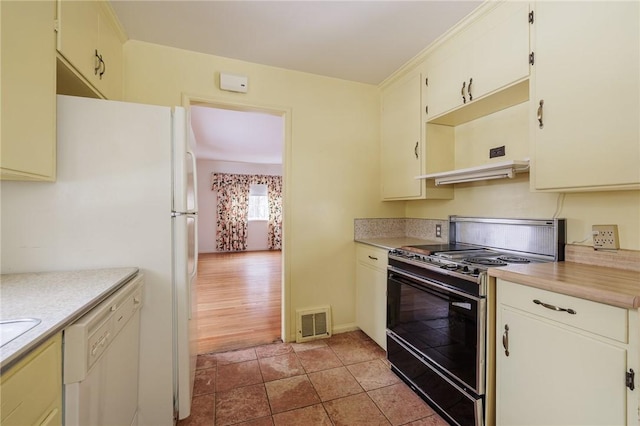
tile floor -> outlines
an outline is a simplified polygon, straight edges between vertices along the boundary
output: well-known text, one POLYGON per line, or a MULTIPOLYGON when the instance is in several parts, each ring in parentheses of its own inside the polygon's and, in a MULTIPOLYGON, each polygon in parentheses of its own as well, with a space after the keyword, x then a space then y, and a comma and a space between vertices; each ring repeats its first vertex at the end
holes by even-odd
POLYGON ((204 425, 249 425, 253 426, 280 425, 310 426, 315 425, 380 425, 447 426, 444 421, 391 371, 385 358, 385 352, 362 332, 355 331, 336 335, 328 339, 298 344, 280 343, 228 352, 199 355, 195 381, 191 416, 179 422, 179 426, 204 425))

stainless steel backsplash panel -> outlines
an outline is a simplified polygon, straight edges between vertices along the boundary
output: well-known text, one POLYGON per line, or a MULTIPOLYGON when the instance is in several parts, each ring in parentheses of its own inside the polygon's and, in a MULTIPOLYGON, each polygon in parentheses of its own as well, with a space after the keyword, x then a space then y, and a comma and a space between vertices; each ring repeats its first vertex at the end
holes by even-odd
POLYGON ((450 216, 450 242, 470 244, 504 250, 544 256, 556 261, 564 260, 564 246, 566 242, 565 219, 529 219, 485 218, 450 216))

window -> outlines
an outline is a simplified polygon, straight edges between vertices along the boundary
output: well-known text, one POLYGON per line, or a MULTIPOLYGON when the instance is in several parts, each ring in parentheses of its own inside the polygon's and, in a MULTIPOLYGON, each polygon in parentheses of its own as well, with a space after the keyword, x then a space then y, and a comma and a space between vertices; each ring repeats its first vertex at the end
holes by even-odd
POLYGON ((250 186, 248 220, 269 220, 269 212, 267 190, 267 186, 264 184, 251 184, 250 186))

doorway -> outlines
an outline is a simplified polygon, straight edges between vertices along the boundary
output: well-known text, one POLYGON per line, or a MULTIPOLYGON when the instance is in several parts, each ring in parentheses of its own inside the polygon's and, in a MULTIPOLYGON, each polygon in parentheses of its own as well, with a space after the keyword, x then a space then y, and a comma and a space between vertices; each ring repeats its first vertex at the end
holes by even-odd
MULTIPOLYGON (((286 110, 275 110, 258 106, 189 98, 185 104, 189 106, 189 118, 191 125, 191 137, 195 140, 198 171, 199 230, 199 251, 196 312, 198 353, 225 351, 286 340, 286 272, 285 250, 266 250, 266 225, 259 220, 249 222, 247 228, 247 248, 241 251, 220 249, 216 243, 216 237, 219 230, 217 219, 217 192, 212 190, 212 175, 222 173, 248 175, 280 175, 285 180, 285 164, 288 135, 287 121, 290 116, 286 110)), ((282 234, 285 241, 286 189, 282 194, 282 234)))

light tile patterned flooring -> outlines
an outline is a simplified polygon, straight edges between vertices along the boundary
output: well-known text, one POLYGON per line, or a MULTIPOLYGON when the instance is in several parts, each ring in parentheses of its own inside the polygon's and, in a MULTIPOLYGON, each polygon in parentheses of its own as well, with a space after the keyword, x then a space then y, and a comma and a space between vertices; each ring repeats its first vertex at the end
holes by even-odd
POLYGON ((199 355, 195 382, 191 416, 179 422, 179 426, 206 425, 243 425, 247 426, 288 425, 302 426, 321 425, 382 425, 447 426, 444 421, 391 371, 385 357, 385 352, 362 332, 355 331, 335 335, 327 339, 298 344, 280 343, 234 351, 199 355))

